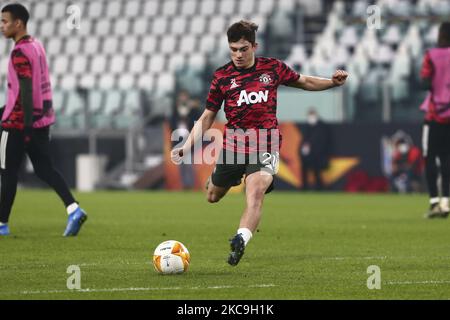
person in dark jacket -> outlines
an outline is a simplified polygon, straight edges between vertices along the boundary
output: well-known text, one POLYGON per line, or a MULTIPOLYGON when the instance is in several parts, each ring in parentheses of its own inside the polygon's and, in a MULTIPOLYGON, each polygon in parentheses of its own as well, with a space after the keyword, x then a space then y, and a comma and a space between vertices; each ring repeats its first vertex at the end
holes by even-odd
POLYGON ((303 189, 306 190, 310 188, 308 180, 308 173, 312 170, 315 180, 315 190, 323 190, 323 182, 321 176, 321 171, 329 167, 330 147, 331 139, 328 125, 320 119, 315 109, 310 109, 307 118, 307 123, 302 131, 303 137, 300 148, 301 168, 301 177, 303 184, 303 189))

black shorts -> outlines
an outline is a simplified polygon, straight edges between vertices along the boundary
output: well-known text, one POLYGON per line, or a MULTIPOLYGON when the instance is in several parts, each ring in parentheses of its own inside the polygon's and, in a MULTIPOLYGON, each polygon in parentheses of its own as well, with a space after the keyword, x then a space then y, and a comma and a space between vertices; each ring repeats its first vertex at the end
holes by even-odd
POLYGON ((442 156, 450 155, 450 124, 442 124, 440 123, 428 121, 424 123, 422 134, 422 148, 424 157, 431 156, 431 157, 442 156))
MULTIPOLYGON (((278 172, 279 152, 269 153, 267 152, 263 153, 241 154, 228 151, 223 152, 223 149, 219 157, 214 170, 211 176, 211 180, 214 185, 219 187, 228 188, 242 184, 242 178, 256 172, 265 171, 273 176, 278 172)), ((274 183, 273 181, 266 191, 267 194, 274 189, 274 183)))

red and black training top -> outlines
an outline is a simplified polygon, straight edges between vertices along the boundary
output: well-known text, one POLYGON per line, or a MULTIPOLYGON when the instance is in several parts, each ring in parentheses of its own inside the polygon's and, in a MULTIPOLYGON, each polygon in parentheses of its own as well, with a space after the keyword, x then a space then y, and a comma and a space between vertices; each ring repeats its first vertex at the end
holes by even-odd
MULTIPOLYGON (((217 69, 214 74, 206 104, 206 108, 214 112, 219 111, 224 101, 224 109, 227 120, 226 129, 244 129, 242 130, 254 129, 258 132, 262 129, 266 129, 264 135, 268 135, 266 150, 270 150, 275 146, 271 144, 273 132, 272 129, 278 130, 278 121, 276 116, 277 106, 277 88, 281 85, 287 85, 298 80, 300 75, 280 60, 272 58, 261 57, 257 57, 253 66, 247 69, 237 69, 231 61, 225 65, 217 69)), ((252 147, 246 146, 244 150, 236 141, 226 141, 230 139, 225 131, 224 136, 224 149, 247 153, 257 151, 252 147)), ((259 141, 261 147, 262 141, 259 141)))

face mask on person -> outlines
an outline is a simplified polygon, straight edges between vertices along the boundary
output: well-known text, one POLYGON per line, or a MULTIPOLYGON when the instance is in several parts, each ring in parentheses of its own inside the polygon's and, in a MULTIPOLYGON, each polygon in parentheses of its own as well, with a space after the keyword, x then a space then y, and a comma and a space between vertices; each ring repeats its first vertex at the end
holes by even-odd
POLYGON ((399 152, 403 154, 406 154, 409 150, 409 145, 405 143, 403 143, 399 145, 398 148, 399 152))
POLYGON ((189 111, 189 107, 185 105, 180 105, 178 108, 178 112, 181 117, 186 117, 188 115, 189 111))
POLYGON ((308 115, 307 120, 308 124, 313 125, 317 124, 318 120, 318 117, 315 115, 308 115))

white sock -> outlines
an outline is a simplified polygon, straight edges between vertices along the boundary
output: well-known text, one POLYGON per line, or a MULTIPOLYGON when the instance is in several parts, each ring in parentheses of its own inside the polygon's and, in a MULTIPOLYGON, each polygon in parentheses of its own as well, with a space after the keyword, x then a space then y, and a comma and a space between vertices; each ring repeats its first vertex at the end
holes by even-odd
POLYGON ((4 223, 0 222, 0 226, 8 225, 6 224, 8 223, 4 223))
POLYGON ((439 197, 435 197, 437 198, 430 198, 430 204, 433 205, 439 203, 440 200, 439 197))
POLYGON ((79 207, 77 203, 73 203, 71 204, 67 207, 67 211, 68 215, 69 215, 76 211, 78 208, 79 207))
POLYGON ((448 211, 449 207, 449 199, 448 197, 445 197, 441 198, 440 202, 440 206, 442 210, 447 211, 448 211))
POLYGON ((241 234, 244 240, 245 246, 246 246, 249 241, 250 240, 252 236, 252 232, 247 228, 240 228, 237 230, 237 234, 241 234))

